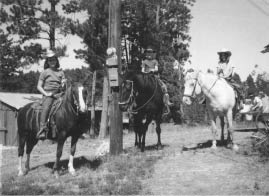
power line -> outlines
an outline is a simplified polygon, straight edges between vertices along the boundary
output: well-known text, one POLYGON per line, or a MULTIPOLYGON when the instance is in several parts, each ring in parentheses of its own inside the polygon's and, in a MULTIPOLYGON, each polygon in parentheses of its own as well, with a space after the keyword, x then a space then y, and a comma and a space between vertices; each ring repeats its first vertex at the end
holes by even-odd
POLYGON ((248 1, 249 3, 261 12, 265 15, 269 17, 269 13, 268 13, 259 6, 255 1, 249 0, 248 1))

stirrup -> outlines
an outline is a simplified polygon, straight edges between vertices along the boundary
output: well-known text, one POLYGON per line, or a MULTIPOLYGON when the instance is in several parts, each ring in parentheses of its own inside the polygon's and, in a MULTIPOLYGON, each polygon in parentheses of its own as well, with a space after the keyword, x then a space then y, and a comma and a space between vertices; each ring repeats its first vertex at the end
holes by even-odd
POLYGON ((167 115, 171 112, 169 106, 165 106, 166 109, 165 110, 163 114, 163 115, 167 115))

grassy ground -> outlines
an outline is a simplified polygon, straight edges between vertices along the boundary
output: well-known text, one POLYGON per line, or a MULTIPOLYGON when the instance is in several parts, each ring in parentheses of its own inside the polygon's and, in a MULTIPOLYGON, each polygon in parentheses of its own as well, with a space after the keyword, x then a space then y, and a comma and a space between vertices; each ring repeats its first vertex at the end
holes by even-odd
POLYGON ((76 177, 72 176, 68 173, 67 168, 70 144, 70 140, 65 144, 61 165, 60 179, 56 179, 51 172, 55 158, 55 153, 56 145, 44 142, 37 145, 32 154, 31 171, 25 176, 17 177, 17 153, 16 149, 9 149, 4 151, 3 157, 4 157, 2 170, 3 178, 3 194, 8 195, 99 195, 107 194, 124 195, 134 194, 139 195, 152 194, 156 195, 171 194, 211 194, 218 195, 223 194, 228 195, 241 194, 245 195, 254 194, 260 194, 264 195, 269 194, 269 186, 268 188, 269 174, 268 159, 260 157, 258 151, 253 150, 250 137, 253 132, 236 132, 234 136, 236 142, 240 148, 239 152, 234 152, 222 146, 218 146, 217 150, 210 149, 211 130, 205 126, 189 127, 170 124, 162 124, 162 142, 165 147, 161 150, 156 150, 154 147, 157 141, 156 133, 150 128, 148 131, 146 141, 146 150, 143 154, 133 146, 134 142, 134 133, 124 135, 124 152, 119 156, 111 157, 106 155, 100 159, 95 159, 93 155, 98 147, 103 141, 91 139, 80 140, 78 143, 76 157, 74 161, 74 166, 77 172, 76 177))
MULTIPOLYGON (((70 176, 64 167, 59 180, 57 180, 50 172, 50 166, 46 167, 42 166, 37 173, 35 172, 30 172, 27 176, 19 177, 10 177, 3 185, 3 194, 8 195, 55 195, 59 194, 64 195, 75 195, 79 194, 86 195, 105 195, 109 194, 118 195, 143 194, 149 194, 150 192, 145 193, 142 187, 142 181, 147 178, 150 178, 152 173, 154 163, 158 160, 159 156, 141 156, 141 153, 133 152, 128 152, 116 157, 103 157, 102 159, 90 161, 82 157, 78 158, 75 165, 78 170, 76 177, 70 176)), ((62 163, 62 165, 66 165, 67 164, 62 163)))

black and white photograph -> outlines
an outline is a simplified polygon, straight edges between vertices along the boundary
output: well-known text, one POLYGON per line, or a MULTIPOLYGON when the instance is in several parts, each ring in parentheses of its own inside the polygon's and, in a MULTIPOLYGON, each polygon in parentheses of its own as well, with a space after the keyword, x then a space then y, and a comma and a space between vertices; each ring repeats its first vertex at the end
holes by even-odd
POLYGON ((269 14, 269 0, 0 0, 0 195, 269 195, 269 14))

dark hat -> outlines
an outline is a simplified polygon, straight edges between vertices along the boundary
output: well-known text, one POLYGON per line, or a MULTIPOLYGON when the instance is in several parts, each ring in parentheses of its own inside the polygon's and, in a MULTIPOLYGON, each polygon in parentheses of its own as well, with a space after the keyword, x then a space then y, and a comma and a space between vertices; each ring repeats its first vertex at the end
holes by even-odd
POLYGON ((232 55, 231 51, 227 50, 229 49, 223 48, 218 52, 216 52, 220 55, 221 54, 228 54, 228 56, 231 56, 232 55))
POLYGON ((145 52, 149 52, 150 53, 157 52, 151 48, 153 47, 147 47, 145 50, 145 52))

